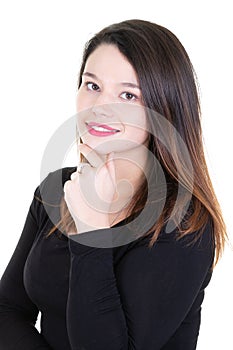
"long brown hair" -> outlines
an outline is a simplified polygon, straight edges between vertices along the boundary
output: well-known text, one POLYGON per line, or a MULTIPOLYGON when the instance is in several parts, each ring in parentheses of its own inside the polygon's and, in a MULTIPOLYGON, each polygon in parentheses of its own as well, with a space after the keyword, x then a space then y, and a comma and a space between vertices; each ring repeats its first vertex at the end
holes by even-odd
MULTIPOLYGON (((82 84, 82 75, 88 58, 97 47, 102 44, 108 44, 115 45, 134 67, 138 77, 143 99, 143 104, 148 108, 162 115, 177 131, 186 145, 192 165, 193 178, 190 179, 185 157, 176 145, 168 150, 159 138, 155 137, 153 131, 157 127, 150 117, 150 125, 152 132, 150 136, 149 149, 159 161, 166 176, 168 189, 166 203, 162 212, 155 224, 151 227, 147 234, 153 232, 149 246, 153 246, 160 232, 171 216, 177 221, 186 203, 185 196, 177 197, 177 189, 179 185, 186 189, 186 193, 191 194, 192 199, 189 214, 186 218, 185 225, 179 225, 180 237, 196 231, 202 234, 208 222, 211 222, 215 247, 215 265, 221 256, 227 236, 226 229, 219 204, 212 185, 206 164, 203 147, 201 124, 201 116, 196 77, 192 64, 183 46, 174 34, 167 29, 157 24, 141 20, 129 20, 111 25, 105 28, 98 33, 86 44, 80 71, 78 87, 82 84), (179 202, 175 212, 173 207, 179 202)), ((61 221, 49 231, 49 235, 59 228, 63 231, 76 231, 75 225, 66 205, 64 198, 62 198, 60 210, 61 214, 61 221)), ((131 214, 141 210, 146 200, 148 187, 145 180, 132 199, 130 210, 131 214)), ((166 130, 171 142, 173 137, 172 130, 166 130)))

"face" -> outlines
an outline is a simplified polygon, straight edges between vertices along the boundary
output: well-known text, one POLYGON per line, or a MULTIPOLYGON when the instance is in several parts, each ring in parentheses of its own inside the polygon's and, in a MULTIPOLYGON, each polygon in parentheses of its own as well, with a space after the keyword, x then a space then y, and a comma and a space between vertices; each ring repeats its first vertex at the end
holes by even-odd
POLYGON ((82 83, 78 91, 77 98, 77 125, 79 133, 83 143, 87 144, 101 154, 106 154, 113 151, 118 153, 136 149, 143 145, 148 146, 148 137, 146 115, 143 107, 141 91, 139 87, 138 80, 135 70, 122 53, 113 45, 102 44, 94 50, 87 60, 82 78, 82 83))

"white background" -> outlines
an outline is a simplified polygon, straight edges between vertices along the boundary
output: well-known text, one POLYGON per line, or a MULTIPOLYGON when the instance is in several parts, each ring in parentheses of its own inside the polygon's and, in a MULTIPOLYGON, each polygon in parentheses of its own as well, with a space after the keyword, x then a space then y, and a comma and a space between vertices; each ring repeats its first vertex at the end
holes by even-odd
MULTIPOLYGON (((19 238, 34 191, 40 180, 40 168, 42 155, 49 139, 53 133, 61 124, 75 113, 75 101, 77 77, 83 46, 90 36, 106 25, 126 19, 137 18, 150 20, 168 28, 176 34, 187 50, 196 70, 201 88, 201 98, 203 114, 203 129, 208 163, 214 186, 223 210, 229 233, 232 241, 233 224, 231 218, 232 181, 231 168, 233 143, 232 138, 232 35, 233 29, 230 2, 225 0, 219 1, 141 1, 92 2, 42 0, 38 1, 26 0, 16 1, 8 0, 0 5, 1 62, 0 67, 0 106, 1 126, 0 130, 1 162, 1 220, 0 243, 0 274, 3 273, 19 238)), ((198 344, 198 350, 233 349, 232 331, 233 313, 233 285, 232 281, 233 255, 228 246, 223 257, 215 270, 210 284, 207 289, 202 314, 202 324, 198 344)))

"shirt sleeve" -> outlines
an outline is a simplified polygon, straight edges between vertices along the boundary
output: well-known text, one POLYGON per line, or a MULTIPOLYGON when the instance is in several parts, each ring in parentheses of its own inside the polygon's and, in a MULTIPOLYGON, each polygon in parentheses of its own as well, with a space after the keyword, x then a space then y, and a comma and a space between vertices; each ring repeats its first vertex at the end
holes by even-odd
MULTIPOLYGON (((100 248, 90 247, 70 239, 69 244, 71 256, 70 286, 67 307, 67 326, 72 349, 99 350, 109 349, 114 350, 152 350, 181 348, 186 350, 195 349, 200 321, 200 309, 204 294, 204 289, 210 279, 214 253, 212 235, 212 231, 209 224, 203 234, 195 243, 191 244, 198 233, 191 234, 177 241, 175 232, 168 234, 163 232, 151 250, 141 239, 139 243, 133 242, 132 247, 120 260, 117 266, 113 267, 113 250, 109 248, 100 248)), ((94 233, 98 236, 98 230, 94 233)))
MULTIPOLYGON (((0 283, 0 349, 9 350, 47 350, 51 349, 48 345, 43 337, 38 331, 35 326, 39 311, 29 298, 25 290, 23 280, 23 273, 24 267, 27 257, 37 233, 38 229, 39 201, 34 197, 30 206, 22 232, 19 241, 2 277, 0 283)), ((33 194, 38 197, 40 196, 39 185, 33 194)))

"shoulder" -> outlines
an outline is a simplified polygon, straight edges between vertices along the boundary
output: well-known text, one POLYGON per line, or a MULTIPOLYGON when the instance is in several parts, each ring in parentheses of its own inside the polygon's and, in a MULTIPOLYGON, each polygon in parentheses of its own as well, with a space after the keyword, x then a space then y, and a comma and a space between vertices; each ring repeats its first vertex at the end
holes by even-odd
POLYGON ((60 202, 63 192, 64 183, 68 180, 69 180, 72 173, 76 171, 77 167, 64 167, 48 173, 48 175, 43 179, 38 187, 37 186, 36 192, 38 196, 42 199, 42 201, 53 203, 57 203, 58 201, 60 202))
POLYGON ((60 220, 60 210, 59 210, 62 197, 64 192, 63 189, 65 182, 70 179, 70 175, 76 170, 76 167, 64 167, 51 172, 49 172, 36 188, 34 192, 34 197, 31 206, 31 211, 34 217, 38 223, 45 221, 49 217, 51 221, 55 224, 60 220))
POLYGON ((213 220, 209 219, 205 226, 199 230, 193 232, 180 237, 180 233, 177 227, 175 230, 168 234, 164 229, 159 236, 157 244, 168 244, 172 249, 177 250, 185 256, 187 255, 200 258, 202 256, 208 260, 212 263, 215 244, 214 239, 214 233, 212 221, 213 220))
POLYGON ((189 276, 195 276, 201 280, 211 269, 214 258, 214 242, 212 225, 209 222, 204 229, 203 233, 200 236, 200 232, 196 232, 189 234, 182 238, 178 239, 178 234, 177 230, 170 233, 162 231, 157 240, 150 249, 148 245, 152 235, 147 236, 142 239, 133 242, 129 245, 126 253, 121 260, 119 266, 123 273, 129 276, 134 271, 141 272, 142 275, 160 275, 160 279, 168 275, 170 279, 174 275, 179 276, 182 278, 186 278, 189 276))

